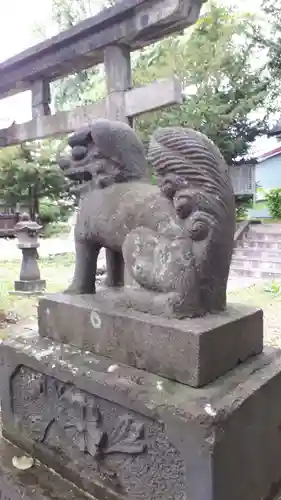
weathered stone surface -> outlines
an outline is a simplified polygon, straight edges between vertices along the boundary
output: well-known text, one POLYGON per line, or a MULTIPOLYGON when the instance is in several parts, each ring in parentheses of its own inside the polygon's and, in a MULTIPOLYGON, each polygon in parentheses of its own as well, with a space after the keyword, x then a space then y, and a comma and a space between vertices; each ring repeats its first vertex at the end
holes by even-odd
POLYGON ((242 365, 214 383, 201 390, 195 389, 122 365, 112 365, 109 359, 94 355, 38 337, 32 333, 5 341, 1 346, 1 384, 3 427, 5 435, 74 482, 100 498, 160 499, 187 500, 245 500, 270 499, 276 494, 281 478, 281 401, 279 396, 281 387, 281 351, 269 351, 242 365))
POLYGON ((86 500, 90 498, 75 486, 66 480, 64 480, 53 471, 40 463, 36 461, 34 466, 30 469, 24 472, 16 469, 12 464, 12 460, 14 456, 19 457, 23 455, 23 451, 0 436, 0 500, 86 500))
MULTIPOLYGON (((168 317, 197 317, 224 310, 226 305, 226 289, 233 244, 235 221, 234 197, 226 163, 215 144, 202 134, 193 130, 175 127, 161 130, 154 136, 150 150, 151 161, 156 170, 160 186, 152 186, 145 178, 147 169, 143 146, 139 137, 126 123, 101 119, 76 132, 68 141, 72 149, 70 157, 59 162, 66 176, 73 180, 84 181, 75 229, 75 241, 76 257, 74 277, 66 293, 79 294, 95 293, 96 264, 100 248, 106 248, 107 260, 108 286, 115 287, 124 284, 129 306, 134 309, 168 317)), ((124 98, 117 93, 118 109, 124 120, 124 110, 119 109, 124 98)))
MULTIPOLYGON (((122 499, 125 494, 132 499, 150 498, 162 500, 164 491, 168 498, 185 499, 185 467, 178 450, 171 444, 165 432, 163 423, 154 419, 152 411, 140 402, 131 407, 126 404, 126 394, 131 388, 140 386, 139 374, 137 370, 128 377, 117 376, 121 388, 110 386, 116 376, 111 372, 113 368, 108 359, 89 355, 82 371, 87 378, 90 385, 81 387, 76 384, 80 371, 76 362, 81 355, 80 351, 42 340, 34 344, 26 337, 27 343, 21 345, 21 339, 16 340, 16 353, 13 348, 4 354, 6 366, 10 365, 10 377, 9 381, 11 390, 3 405, 3 425, 5 435, 28 451, 33 450, 33 454, 73 482, 98 498, 122 499), (102 392, 97 389, 100 377, 108 379, 102 392), (60 367, 65 371, 65 377, 58 374, 60 367), (111 396, 114 392, 116 397, 111 402, 111 396)), ((154 378, 155 387, 158 379, 154 378)))
POLYGON ((179 219, 184 220, 192 243, 190 249, 193 255, 196 269, 196 276, 194 280, 193 293, 199 295, 200 308, 204 312, 211 312, 223 310, 226 304, 226 290, 230 263, 233 250, 234 232, 236 226, 233 189, 226 162, 216 145, 205 135, 196 130, 180 127, 167 127, 156 130, 151 139, 148 154, 148 160, 153 165, 161 191, 172 203, 179 219))
POLYGON ((205 385, 223 374, 251 356, 261 352, 263 345, 263 326, 262 311, 242 305, 229 305, 227 310, 223 313, 202 318, 180 320, 160 318, 147 314, 131 311, 121 306, 123 298, 122 292, 104 289, 93 296, 72 296, 64 294, 53 294, 42 298, 39 303, 38 316, 40 335, 109 357, 115 360, 195 387, 205 385))
POLYGON ((272 495, 268 500, 281 500, 281 489, 278 488, 278 492, 277 495, 274 495, 274 499, 272 495))

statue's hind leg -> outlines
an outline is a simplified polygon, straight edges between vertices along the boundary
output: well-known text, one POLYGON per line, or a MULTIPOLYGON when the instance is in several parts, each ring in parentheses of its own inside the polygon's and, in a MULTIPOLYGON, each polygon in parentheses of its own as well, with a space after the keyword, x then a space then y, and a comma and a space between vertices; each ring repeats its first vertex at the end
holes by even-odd
POLYGON ((75 241, 75 250, 76 258, 74 276, 71 284, 67 290, 65 290, 65 293, 74 294, 90 294, 95 293, 95 281, 96 277, 97 261, 101 245, 95 242, 90 242, 87 240, 83 241, 75 241))
POLYGON ((123 256, 121 252, 115 251, 108 249, 106 249, 106 264, 107 272, 106 285, 110 287, 119 287, 124 285, 124 263, 123 256))

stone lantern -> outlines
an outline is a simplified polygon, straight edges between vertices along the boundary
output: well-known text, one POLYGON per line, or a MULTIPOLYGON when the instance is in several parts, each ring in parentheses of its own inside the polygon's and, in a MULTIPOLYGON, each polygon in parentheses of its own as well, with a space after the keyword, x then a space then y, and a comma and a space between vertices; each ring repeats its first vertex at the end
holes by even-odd
POLYGON ((24 294, 40 294, 45 290, 46 282, 40 278, 40 271, 38 266, 37 253, 37 249, 40 244, 38 240, 38 233, 42 226, 31 220, 27 213, 23 213, 19 218, 19 222, 15 225, 15 233, 17 237, 17 246, 22 252, 22 260, 20 274, 20 279, 14 283, 15 293, 24 294))

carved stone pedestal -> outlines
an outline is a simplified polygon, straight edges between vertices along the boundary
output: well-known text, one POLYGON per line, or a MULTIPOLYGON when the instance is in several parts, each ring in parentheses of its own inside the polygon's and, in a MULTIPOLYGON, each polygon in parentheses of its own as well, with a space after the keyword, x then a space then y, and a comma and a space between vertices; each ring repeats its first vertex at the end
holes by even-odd
POLYGON ((40 337, 34 331, 4 342, 1 347, 1 386, 3 427, 5 436, 84 490, 100 499, 201 500, 273 500, 281 480, 281 356, 279 351, 268 351, 246 362, 203 389, 195 389, 125 365, 113 364, 112 360, 40 337))
POLYGON ((131 310, 124 306, 124 292, 105 289, 100 289, 96 295, 75 296, 63 294, 54 294, 44 297, 39 304, 38 317, 40 335, 109 357, 116 362, 120 362, 196 387, 202 386, 214 380, 250 357, 260 353, 263 347, 263 326, 262 311, 251 307, 229 304, 226 312, 206 316, 201 318, 177 320, 160 317, 131 310))

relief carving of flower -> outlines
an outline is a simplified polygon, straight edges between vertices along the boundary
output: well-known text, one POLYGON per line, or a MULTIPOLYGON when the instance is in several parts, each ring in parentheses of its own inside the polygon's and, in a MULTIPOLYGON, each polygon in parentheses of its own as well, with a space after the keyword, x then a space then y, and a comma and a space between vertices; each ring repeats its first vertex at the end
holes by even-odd
POLYGON ((75 402, 73 407, 76 411, 70 415, 68 419, 64 424, 64 430, 73 430, 72 439, 75 444, 81 452, 90 454, 93 458, 97 455, 102 444, 105 438, 105 434, 100 427, 100 415, 99 410, 93 401, 87 401, 87 397, 84 397, 84 401, 75 402))
POLYGON ((48 400, 49 397, 54 404, 50 405, 50 415, 46 409, 48 416, 45 425, 38 437, 39 442, 44 442, 47 438, 50 430, 55 423, 62 427, 71 441, 82 453, 88 454, 95 458, 115 453, 128 454, 139 454, 144 452, 146 448, 143 423, 135 420, 129 415, 124 415, 117 419, 116 424, 112 430, 108 432, 103 431, 102 419, 99 408, 96 403, 94 397, 86 393, 66 384, 59 383, 54 379, 45 377, 40 391, 48 400))

